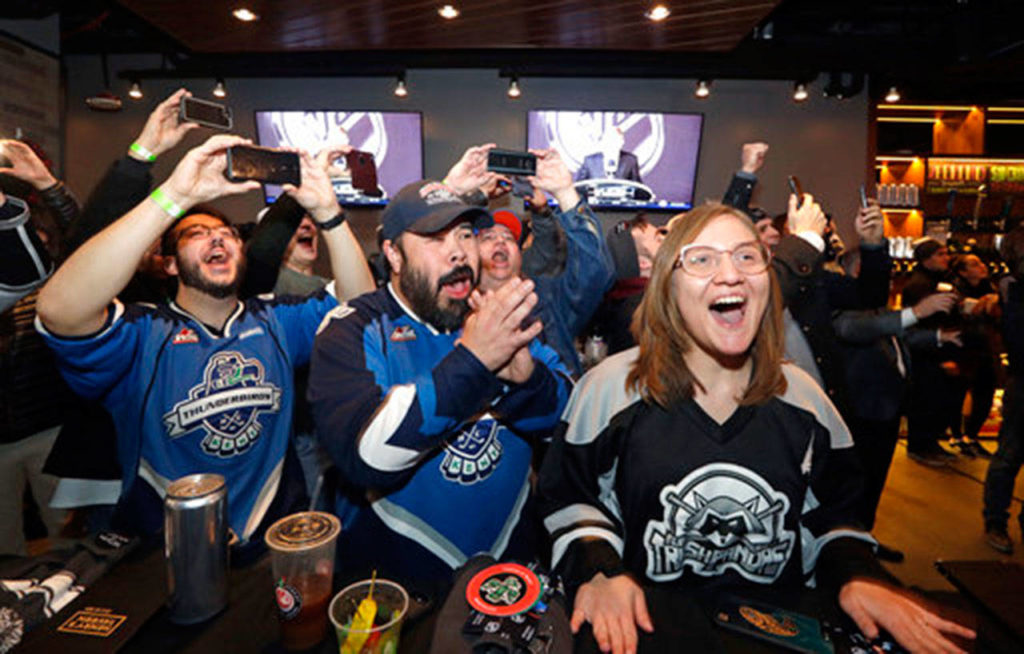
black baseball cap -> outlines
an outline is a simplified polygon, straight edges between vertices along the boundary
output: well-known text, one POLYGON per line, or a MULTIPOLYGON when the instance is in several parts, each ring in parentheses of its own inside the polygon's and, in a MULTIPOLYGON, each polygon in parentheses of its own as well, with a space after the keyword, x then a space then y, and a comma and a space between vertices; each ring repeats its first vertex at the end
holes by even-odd
POLYGON ((406 231, 418 234, 432 234, 442 230, 458 220, 469 220, 475 229, 490 227, 494 224, 491 214, 483 208, 471 206, 465 202, 451 189, 440 182, 433 180, 422 180, 405 185, 391 200, 381 217, 381 240, 393 240, 406 231))

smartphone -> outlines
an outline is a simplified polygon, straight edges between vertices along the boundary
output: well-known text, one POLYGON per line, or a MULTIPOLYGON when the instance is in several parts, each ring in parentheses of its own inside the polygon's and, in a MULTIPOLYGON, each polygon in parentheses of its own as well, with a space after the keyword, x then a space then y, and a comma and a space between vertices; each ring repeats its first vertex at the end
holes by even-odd
POLYGON ((227 160, 225 175, 229 180, 234 182, 252 180, 274 184, 291 184, 297 186, 301 185, 301 178, 299 157, 297 153, 252 146, 232 146, 226 150, 227 160))
POLYGON ((495 149, 488 152, 487 170, 493 172, 509 175, 522 176, 531 176, 536 174, 536 156, 527 152, 500 150, 495 149))
POLYGON ((356 150, 352 150, 345 155, 346 163, 351 175, 351 181, 352 187, 371 197, 379 197, 383 194, 379 187, 374 157, 372 153, 356 150))
POLYGON ((791 193, 797 195, 798 204, 798 208, 801 206, 804 200, 804 195, 802 187, 798 178, 791 174, 787 179, 788 185, 791 193))
POLYGON ((227 106, 213 102, 186 96, 183 96, 180 101, 179 118, 181 122, 191 122, 216 129, 231 130, 233 123, 231 111, 227 106))
POLYGON ((865 187, 862 183, 859 187, 859 197, 861 206, 864 210, 869 208, 868 200, 865 189, 865 187))

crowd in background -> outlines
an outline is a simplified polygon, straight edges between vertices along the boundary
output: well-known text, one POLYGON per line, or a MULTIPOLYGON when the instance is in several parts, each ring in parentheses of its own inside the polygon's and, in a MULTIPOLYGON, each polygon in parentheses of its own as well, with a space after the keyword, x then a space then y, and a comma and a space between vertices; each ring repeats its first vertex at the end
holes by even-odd
POLYGON ((866 634, 884 626, 900 640, 926 650, 959 629, 887 590, 899 583, 875 563, 904 554, 869 537, 905 416, 908 457, 920 465, 943 466, 959 456, 990 458, 981 525, 992 548, 1012 552, 1007 526, 1014 480, 1024 457, 1021 415, 1023 227, 1005 234, 1001 252, 1011 274, 994 281, 985 262, 969 252, 952 259, 945 244, 925 237, 915 244, 915 269, 902 286, 900 307, 891 307, 892 269, 880 206, 870 199, 852 219, 858 243, 842 244, 832 219, 811 195, 792 196, 781 214, 751 204, 768 145, 747 143, 721 201, 675 217, 654 213, 631 216, 607 230, 574 189, 572 175, 555 150, 534 151, 538 167, 522 212, 506 199, 510 180, 485 169, 490 144, 469 148, 443 179, 403 187, 382 213, 376 254, 366 257, 334 196, 326 168, 344 149, 301 154, 302 177, 250 226, 250 216, 225 216, 206 203, 258 187, 224 178, 224 151, 247 140, 221 134, 183 155, 171 176, 154 186, 150 168, 196 126, 177 120, 181 90, 156 107, 140 133, 81 206, 32 143, 2 142, 9 165, 0 169, 0 421, 0 553, 26 555, 26 497, 55 546, 84 533, 112 530, 150 540, 159 534, 165 485, 189 472, 214 471, 228 478, 232 526, 240 553, 257 555, 268 523, 305 507, 332 511, 343 520, 342 559, 353 576, 379 567, 429 593, 443 593, 454 571, 473 553, 545 561, 563 573, 576 600, 573 627, 589 622, 599 643, 622 652, 653 626, 633 578, 669 583, 697 564, 677 563, 649 505, 657 496, 618 469, 658 478, 667 458, 679 462, 676 504, 698 520, 690 492, 721 503, 717 520, 746 519, 744 526, 699 525, 723 552, 770 523, 781 548, 798 528, 805 552, 773 570, 732 565, 698 575, 734 583, 804 583, 808 571, 836 587, 841 604, 866 634), (699 487, 695 473, 732 474, 743 465, 743 483, 763 482, 779 521, 714 486, 699 487), (978 440, 1000 386, 1002 425, 996 452, 978 440), (679 431, 691 439, 660 444, 648 435, 679 431), (754 432, 773 447, 738 449, 754 432), (810 509, 789 483, 820 503, 810 509))

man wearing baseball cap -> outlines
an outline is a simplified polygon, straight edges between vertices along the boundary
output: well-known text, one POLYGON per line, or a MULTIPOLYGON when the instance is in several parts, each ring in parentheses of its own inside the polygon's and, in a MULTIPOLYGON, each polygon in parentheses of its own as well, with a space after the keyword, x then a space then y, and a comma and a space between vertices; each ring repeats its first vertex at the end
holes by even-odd
MULTIPOLYGON (((544 341, 556 351, 571 372, 578 375, 583 373, 575 346, 575 341, 601 303, 604 294, 614 280, 612 257, 602 236, 598 219, 574 189, 571 174, 556 150, 531 150, 537 157, 537 172, 528 180, 535 188, 554 197, 560 208, 554 217, 566 237, 566 255, 564 269, 559 274, 534 276, 538 305, 534 313, 543 325, 544 341)), ((518 217, 510 211, 503 209, 493 212, 494 225, 480 230, 478 235, 481 263, 480 289, 491 292, 521 278, 524 257, 522 246, 523 227, 518 217)))
POLYGON ((489 294, 476 291, 480 262, 475 230, 494 224, 488 211, 467 205, 445 184, 427 180, 404 186, 382 215, 382 250, 390 270, 387 286, 340 306, 324 320, 312 356, 309 392, 319 439, 340 469, 342 480, 336 510, 344 525, 337 552, 342 575, 369 574, 374 571, 428 594, 441 594, 451 582, 452 572, 476 553, 530 560, 535 551, 530 476, 533 438, 555 425, 567 400, 570 380, 556 353, 536 340, 544 325, 526 320, 537 301, 533 281, 516 280, 489 294))

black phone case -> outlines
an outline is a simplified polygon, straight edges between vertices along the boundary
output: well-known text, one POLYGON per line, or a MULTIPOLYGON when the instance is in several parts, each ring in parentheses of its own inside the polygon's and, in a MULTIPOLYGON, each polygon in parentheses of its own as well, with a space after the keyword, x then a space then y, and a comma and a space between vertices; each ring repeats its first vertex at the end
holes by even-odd
POLYGON ((230 131, 233 126, 233 117, 230 107, 216 103, 209 102, 187 97, 182 97, 179 106, 179 122, 189 122, 215 129, 230 131), (207 120, 193 116, 189 116, 186 110, 186 104, 190 102, 220 109, 226 122, 221 123, 207 120))
POLYGON ((296 186, 301 185, 301 178, 299 158, 296 153, 275 151, 270 149, 242 146, 234 146, 226 150, 227 162, 225 176, 231 181, 236 182, 252 180, 273 184, 292 184, 296 186))
POLYGON ((536 174, 536 156, 530 153, 524 152, 501 150, 491 150, 488 154, 487 170, 501 174, 523 176, 531 176, 536 174))

